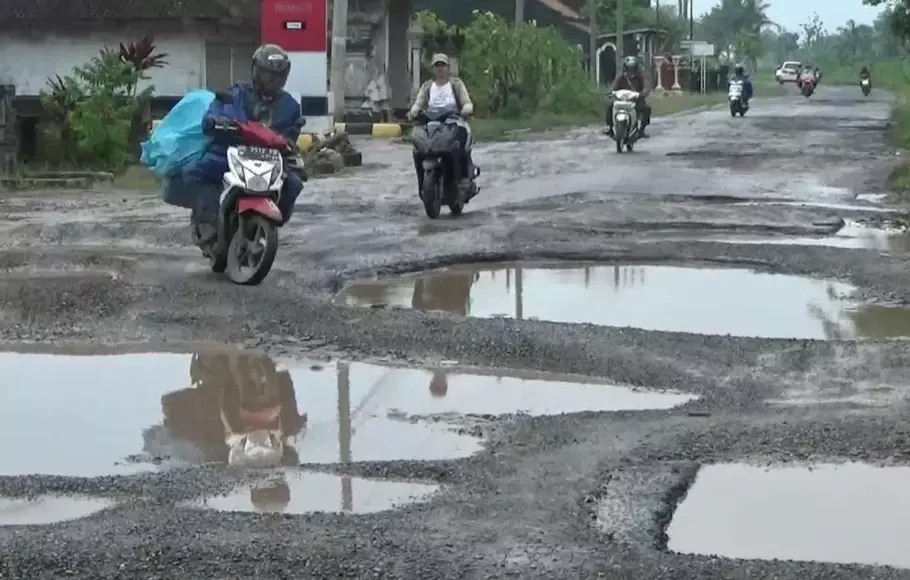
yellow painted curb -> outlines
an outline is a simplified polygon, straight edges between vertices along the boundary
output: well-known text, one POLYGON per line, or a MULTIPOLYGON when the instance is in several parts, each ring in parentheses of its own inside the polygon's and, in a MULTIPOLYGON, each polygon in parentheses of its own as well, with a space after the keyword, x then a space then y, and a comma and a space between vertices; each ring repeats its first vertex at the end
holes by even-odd
POLYGON ((305 133, 301 133, 297 140, 297 146, 300 151, 304 151, 308 149, 312 144, 314 142, 314 138, 313 134, 305 133))
POLYGON ((399 138, 402 134, 402 128, 400 124, 396 123, 377 123, 372 125, 372 131, 371 136, 379 138, 399 138))

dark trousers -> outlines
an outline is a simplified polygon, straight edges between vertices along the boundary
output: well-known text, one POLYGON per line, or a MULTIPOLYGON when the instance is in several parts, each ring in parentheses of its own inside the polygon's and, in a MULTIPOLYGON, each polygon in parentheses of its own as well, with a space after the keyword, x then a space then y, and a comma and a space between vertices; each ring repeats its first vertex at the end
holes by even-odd
MULTIPOLYGON (((647 127, 650 123, 652 109, 643 99, 636 102, 635 110, 639 116, 641 127, 647 127)), ((606 124, 609 128, 613 126, 613 111, 614 101, 610 100, 607 105, 606 114, 606 124)))

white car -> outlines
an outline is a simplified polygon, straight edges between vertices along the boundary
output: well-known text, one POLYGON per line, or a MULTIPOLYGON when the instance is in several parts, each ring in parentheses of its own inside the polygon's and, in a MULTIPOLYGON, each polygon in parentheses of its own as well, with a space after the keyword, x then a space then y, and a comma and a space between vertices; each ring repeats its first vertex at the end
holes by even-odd
POLYGON ((798 61, 785 61, 775 72, 775 79, 780 85, 788 82, 796 82, 798 74, 802 67, 802 64, 798 61))

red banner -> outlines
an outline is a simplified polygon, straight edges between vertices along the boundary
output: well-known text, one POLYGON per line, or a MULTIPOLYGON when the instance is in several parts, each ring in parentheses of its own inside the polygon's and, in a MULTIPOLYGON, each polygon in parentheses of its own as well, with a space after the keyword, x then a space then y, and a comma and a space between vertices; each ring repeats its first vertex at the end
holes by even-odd
POLYGON ((276 44, 290 52, 327 52, 328 46, 328 0, 261 0, 261 26, 262 42, 276 44))

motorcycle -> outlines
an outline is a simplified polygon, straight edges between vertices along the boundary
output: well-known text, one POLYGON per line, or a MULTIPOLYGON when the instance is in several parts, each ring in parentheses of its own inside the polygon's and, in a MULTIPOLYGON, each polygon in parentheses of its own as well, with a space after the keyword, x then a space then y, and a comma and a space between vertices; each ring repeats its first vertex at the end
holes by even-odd
MULTIPOLYGON (((421 160, 423 173, 423 186, 420 194, 427 216, 431 219, 438 219, 443 204, 448 205, 452 217, 461 215, 464 207, 480 190, 475 181, 480 173, 479 167, 468 167, 470 178, 467 188, 459 187, 454 154, 460 146, 457 139, 457 129, 461 116, 452 107, 445 108, 430 108, 419 113, 416 124, 412 131, 412 140, 415 156, 421 160)), ((469 131, 465 150, 469 153, 474 142, 469 131)))
POLYGON ((814 75, 810 74, 802 77, 800 84, 800 89, 802 94, 805 98, 809 98, 813 94, 816 87, 816 79, 814 75))
POLYGON ((735 117, 738 113, 742 118, 748 110, 748 108, 743 99, 744 84, 742 80, 735 80, 730 82, 728 93, 730 116, 735 117))
MULTIPOLYGON (((224 175, 216 225, 217 233, 214 241, 202 247, 203 255, 209 259, 212 272, 227 273, 232 282, 242 285, 256 285, 262 282, 269 272, 277 255, 278 243, 278 228, 283 225, 283 216, 277 205, 284 184, 289 172, 298 173, 305 182, 306 178, 295 144, 261 123, 224 120, 215 125, 215 130, 230 136, 235 144, 228 147, 227 154, 229 169, 224 175)), ((193 231, 197 246, 200 241, 198 228, 194 226, 193 231)), ((218 95, 219 100, 229 103, 230 95, 218 95)))
POLYGON ((864 96, 868 97, 871 91, 871 80, 867 77, 860 80, 861 89, 864 96))
POLYGON ((635 106, 640 96, 639 92, 624 89, 611 92, 614 99, 613 110, 613 138, 615 142, 617 153, 622 153, 624 149, 632 153, 634 144, 639 138, 641 134, 640 122, 635 106))

